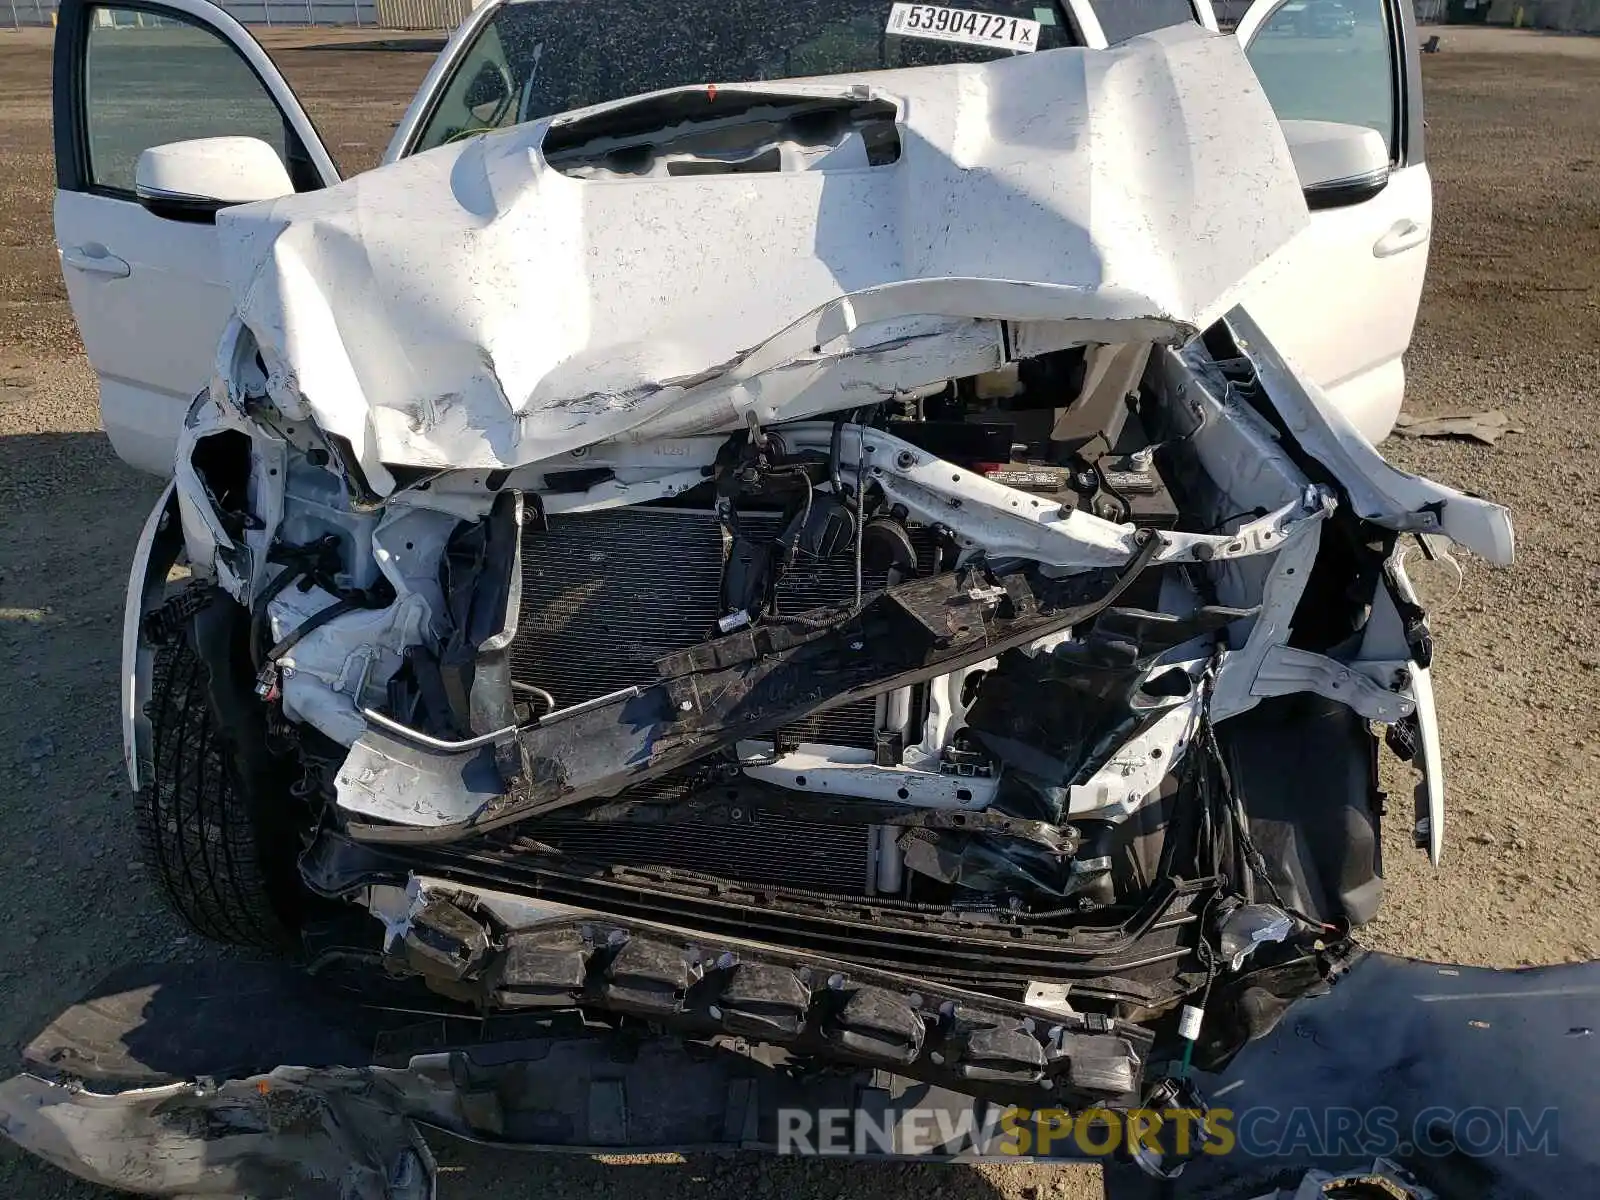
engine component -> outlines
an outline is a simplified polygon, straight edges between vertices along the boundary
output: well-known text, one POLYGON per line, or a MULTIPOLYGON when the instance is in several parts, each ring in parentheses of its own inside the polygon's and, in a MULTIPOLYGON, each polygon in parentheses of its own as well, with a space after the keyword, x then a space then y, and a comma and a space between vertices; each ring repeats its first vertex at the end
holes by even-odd
POLYGON ((1094 475, 1100 487, 1085 506, 1103 519, 1118 521, 1130 521, 1140 525, 1163 529, 1173 529, 1178 523, 1178 509, 1157 466, 1154 452, 1148 448, 1128 453, 1107 455, 1096 461, 1094 475))
POLYGON ((897 421, 889 422, 888 429, 893 435, 938 457, 959 464, 973 466, 979 463, 1009 462, 1012 458, 1015 430, 1014 424, 955 420, 897 421))

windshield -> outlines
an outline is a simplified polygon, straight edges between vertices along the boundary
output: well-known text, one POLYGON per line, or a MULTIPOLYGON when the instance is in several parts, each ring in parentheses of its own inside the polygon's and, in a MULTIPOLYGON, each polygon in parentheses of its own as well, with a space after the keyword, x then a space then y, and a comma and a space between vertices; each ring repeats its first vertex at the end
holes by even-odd
POLYGON ((744 82, 989 60, 1027 51, 1077 44, 1061 4, 1031 0, 970 0, 966 8, 867 0, 574 0, 510 0, 484 24, 425 118, 410 152, 419 152, 474 134, 605 101, 671 87, 719 82, 744 82))

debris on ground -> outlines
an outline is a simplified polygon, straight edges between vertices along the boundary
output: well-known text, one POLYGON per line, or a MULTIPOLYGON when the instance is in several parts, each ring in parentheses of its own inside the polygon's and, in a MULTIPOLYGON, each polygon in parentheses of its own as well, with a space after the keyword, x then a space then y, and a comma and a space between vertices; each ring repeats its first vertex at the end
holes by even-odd
POLYGON ((1512 424, 1510 418, 1501 410, 1496 409, 1476 414, 1457 414, 1432 417, 1416 417, 1402 412, 1397 419, 1393 432, 1397 436, 1421 438, 1465 438, 1493 446, 1504 434, 1525 432, 1522 428, 1512 424))
POLYGON ((1418 1185, 1394 1163, 1381 1157, 1376 1159, 1370 1172, 1340 1175, 1333 1175, 1320 1170, 1309 1171, 1292 1191, 1286 1188, 1261 1196, 1256 1200, 1318 1200, 1325 1197, 1348 1197, 1357 1200, 1433 1200, 1435 1193, 1418 1185))

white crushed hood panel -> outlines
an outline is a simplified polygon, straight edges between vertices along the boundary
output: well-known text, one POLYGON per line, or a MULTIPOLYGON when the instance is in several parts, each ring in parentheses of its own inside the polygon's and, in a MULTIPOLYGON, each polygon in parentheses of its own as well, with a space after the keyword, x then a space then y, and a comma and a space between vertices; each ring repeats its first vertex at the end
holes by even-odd
POLYGON ((861 87, 897 106, 901 157, 893 165, 701 176, 577 179, 550 168, 540 152, 550 119, 428 152, 321 191, 223 211, 217 226, 240 317, 258 342, 278 407, 350 440, 373 486, 389 490, 383 463, 441 467, 513 467, 606 439, 678 436, 817 414, 1000 363, 1002 320, 1037 323, 1013 330, 1016 353, 1085 341, 1184 338, 1222 315, 1241 281, 1307 222, 1292 162, 1275 118, 1235 40, 1195 28, 1168 30, 1109 50, 1055 50, 1000 61, 748 87, 788 95, 859 95, 861 87))

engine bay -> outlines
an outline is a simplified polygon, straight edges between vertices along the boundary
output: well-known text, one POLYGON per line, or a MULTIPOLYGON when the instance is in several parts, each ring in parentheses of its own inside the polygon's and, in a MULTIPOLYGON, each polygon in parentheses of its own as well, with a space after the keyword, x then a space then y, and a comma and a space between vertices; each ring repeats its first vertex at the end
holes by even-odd
MULTIPOLYGON (((1487 556, 1509 555, 1509 531, 1493 506, 1394 471, 1287 369, 1242 313, 1180 349, 1152 342, 1074 345, 816 417, 672 439, 597 444, 507 471, 395 469, 393 492, 378 498, 337 439, 292 426, 265 401, 195 420, 184 531, 202 579, 243 601, 201 615, 240 626, 253 672, 243 706, 305 811, 298 876, 311 895, 354 903, 382 921, 385 965, 480 1009, 581 1005, 723 1025, 734 974, 777 973, 741 1010, 788 1014, 766 1031, 784 1045, 831 1021, 820 980, 883 977, 901 1033, 893 1062, 922 1062, 949 1004, 987 1003, 1055 1014, 1121 1064, 1095 1094, 1128 1094, 1152 1038, 1182 1048, 1184 1012, 1251 979, 1269 995, 1292 995, 1336 968, 1344 941, 1381 903, 1379 737, 1419 767, 1417 843, 1435 850, 1443 817, 1427 623, 1403 569, 1408 549, 1462 541, 1487 556)), ((1024 1021, 973 1078, 1042 1087, 1054 1033, 1024 1021)), ((1218 1026, 1216 1054, 1253 1033, 1237 1013, 1218 1026)))
MULTIPOLYGON (((860 609, 866 596, 896 584, 954 570, 963 552, 945 526, 912 520, 902 506, 866 507, 859 494, 862 463, 845 461, 845 432, 863 422, 945 462, 1053 505, 1152 528, 1175 528, 1178 516, 1137 411, 1137 386, 1149 349, 1076 347, 1008 370, 922 390, 865 413, 841 413, 828 426, 825 446, 819 423, 736 435, 723 446, 706 482, 652 504, 522 520, 521 598, 511 653, 512 689, 523 698, 517 722, 600 699, 653 676, 656 661, 707 640, 836 605, 860 609), (1101 429, 1086 430, 1083 410, 1099 405, 1101 429)), ((982 814, 996 801, 1006 764, 968 719, 999 659, 989 658, 957 671, 814 714, 593 803, 613 815, 606 835, 590 813, 551 814, 532 835, 579 859, 701 869, 742 881, 932 903, 984 896, 954 875, 939 835, 866 820, 871 805, 982 814), (799 812, 723 787, 722 799, 760 825, 667 822, 641 827, 639 805, 670 814, 722 784, 780 799, 795 791, 830 804, 802 804, 799 812), (739 854, 740 839, 756 839, 779 854, 739 854), (670 830, 686 844, 675 853, 667 843, 670 830)), ((438 736, 470 734, 462 715, 418 710, 433 687, 420 687, 397 708, 438 736)), ((610 467, 546 473, 543 491, 611 483, 610 467)), ((1142 584, 1147 606, 1159 605, 1159 586, 1152 577, 1142 584)), ((1055 889, 1084 887, 1081 863, 1055 889)), ((1046 854, 1070 857, 1070 848, 1051 838, 1046 854)), ((1030 654, 1047 653, 1058 634, 1028 647, 1030 654)), ((968 831, 947 825, 948 841, 965 840, 968 831)))

